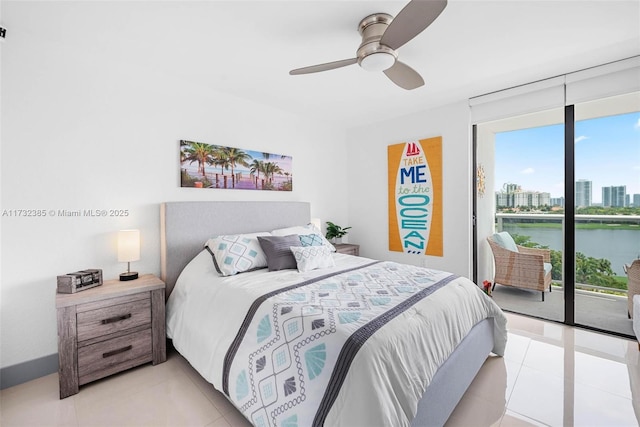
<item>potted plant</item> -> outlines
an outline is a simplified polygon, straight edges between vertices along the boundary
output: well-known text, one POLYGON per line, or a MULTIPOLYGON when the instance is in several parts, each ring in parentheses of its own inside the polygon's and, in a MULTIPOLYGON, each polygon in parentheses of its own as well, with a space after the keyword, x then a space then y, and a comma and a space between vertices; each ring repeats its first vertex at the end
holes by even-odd
POLYGON ((341 238, 347 234, 347 230, 352 227, 348 227, 342 228, 342 227, 331 222, 327 221, 327 229, 325 237, 330 240, 334 243, 341 243, 341 238))

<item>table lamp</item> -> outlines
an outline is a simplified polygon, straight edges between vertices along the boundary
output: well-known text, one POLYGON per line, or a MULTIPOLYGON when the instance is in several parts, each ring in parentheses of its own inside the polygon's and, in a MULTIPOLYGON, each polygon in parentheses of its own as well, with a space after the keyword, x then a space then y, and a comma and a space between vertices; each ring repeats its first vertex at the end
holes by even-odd
POLYGON ((120 281, 126 281, 138 279, 138 272, 134 272, 130 271, 130 262, 140 260, 140 234, 139 230, 122 230, 118 232, 118 262, 127 262, 127 271, 121 274, 120 275, 120 281))
POLYGON ((320 231, 322 230, 322 226, 321 219, 319 218, 311 218, 310 223, 316 228, 320 231))

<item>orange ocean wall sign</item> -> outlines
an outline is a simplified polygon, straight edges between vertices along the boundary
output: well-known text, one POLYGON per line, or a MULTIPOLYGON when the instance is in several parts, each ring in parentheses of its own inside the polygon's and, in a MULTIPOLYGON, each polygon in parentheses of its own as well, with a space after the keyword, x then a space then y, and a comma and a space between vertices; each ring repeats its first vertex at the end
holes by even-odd
POLYGON ((443 256, 442 199, 442 136, 388 146, 389 250, 413 254, 443 256))

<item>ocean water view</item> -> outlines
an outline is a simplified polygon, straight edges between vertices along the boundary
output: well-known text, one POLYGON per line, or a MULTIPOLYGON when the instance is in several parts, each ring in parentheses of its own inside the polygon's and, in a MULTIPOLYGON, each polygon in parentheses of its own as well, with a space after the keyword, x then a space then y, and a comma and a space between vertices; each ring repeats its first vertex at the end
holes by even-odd
MULTIPOLYGON (((608 259, 611 263, 611 267, 616 275, 625 276, 623 268, 624 264, 629 264, 635 259, 640 257, 640 228, 636 230, 620 229, 610 228, 612 229, 576 229, 576 252, 580 252, 590 257, 608 259)), ((529 236, 531 241, 548 247, 553 250, 563 251, 563 240, 562 229, 551 228, 520 227, 514 224, 504 223, 502 231, 507 231, 511 234, 529 236)))

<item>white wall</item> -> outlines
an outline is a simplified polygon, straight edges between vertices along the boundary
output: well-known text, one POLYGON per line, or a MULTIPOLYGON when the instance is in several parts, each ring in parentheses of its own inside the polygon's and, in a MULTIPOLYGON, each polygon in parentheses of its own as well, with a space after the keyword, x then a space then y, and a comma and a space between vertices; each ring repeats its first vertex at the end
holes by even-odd
POLYGON ((104 38, 104 34, 93 34, 90 25, 79 22, 86 40, 65 39, 63 33, 50 38, 51 7, 45 16, 27 2, 3 2, 3 23, 11 23, 10 38, 1 46, 1 211, 21 209, 66 210, 87 209, 127 209, 131 214, 125 218, 1 217, 0 346, 0 368, 57 353, 54 295, 56 275, 85 268, 102 268, 106 278, 115 278, 126 267, 116 259, 115 248, 117 229, 139 227, 142 237, 142 259, 131 266, 140 273, 159 273, 159 203, 171 200, 301 200, 311 202, 311 216, 353 227, 346 238, 361 245, 361 255, 448 270, 469 277, 471 273, 471 163, 469 113, 466 101, 348 131, 226 95, 163 72, 162 68, 116 51, 78 48, 93 45, 91 37, 104 38), (387 208, 387 145, 435 136, 443 136, 444 257, 410 255, 388 251, 387 208), (187 139, 293 156, 294 189, 292 193, 185 189, 179 188, 178 140, 187 139))
POLYGON ((389 260, 450 271, 470 278, 472 273, 471 226, 472 199, 471 186, 471 161, 469 112, 467 101, 445 106, 367 126, 349 130, 347 134, 349 167, 348 179, 349 185, 349 225, 353 227, 349 234, 349 241, 360 244, 360 254, 371 258, 389 260), (441 135, 443 139, 443 212, 444 257, 405 254, 388 250, 387 150, 387 146, 408 141, 428 138, 441 135))
MULTIPOLYGON (((341 173, 348 165, 345 157, 331 154, 344 149, 345 132, 325 123, 316 122, 209 90, 205 87, 162 73, 162 69, 131 64, 104 52, 80 51, 75 40, 51 39, 42 24, 56 16, 33 13, 38 9, 26 3, 3 3, 3 21, 11 24, 10 37, 2 46, 1 212, 35 208, 47 212, 46 217, 1 216, 0 348, 1 368, 57 353, 55 294, 57 275, 86 268, 102 268, 106 279, 116 278, 127 266, 116 261, 115 240, 118 229, 140 228, 142 240, 142 259, 131 266, 138 272, 159 274, 159 204, 164 201, 189 200, 295 200, 311 202, 311 215, 342 224, 348 223, 347 190, 341 173), (294 192, 184 189, 179 187, 179 139, 186 139, 293 156, 294 192), (128 209, 128 217, 61 217, 47 214, 61 209, 128 209)), ((91 27, 85 26, 83 45, 91 45, 91 27)))

